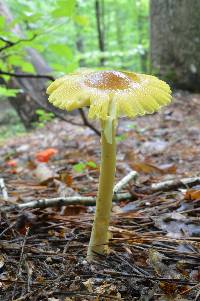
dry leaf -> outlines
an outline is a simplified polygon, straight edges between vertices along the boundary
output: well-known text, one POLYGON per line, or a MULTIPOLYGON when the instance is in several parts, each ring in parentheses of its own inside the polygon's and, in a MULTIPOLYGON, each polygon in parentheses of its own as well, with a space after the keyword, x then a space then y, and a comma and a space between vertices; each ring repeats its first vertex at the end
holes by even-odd
POLYGON ((73 179, 71 175, 65 172, 61 172, 60 174, 59 172, 60 179, 63 183, 67 184, 67 186, 71 187, 73 183, 73 179))
POLYGON ((186 191, 184 198, 189 201, 198 200, 200 200, 200 190, 190 189, 186 191))
POLYGON ((150 163, 146 162, 143 162, 137 161, 130 165, 132 166, 134 170, 148 174, 156 173, 163 174, 167 174, 176 173, 176 169, 175 165, 171 164, 166 165, 156 166, 150 163))
POLYGON ((150 174, 155 173, 162 173, 162 170, 159 168, 151 164, 146 162, 141 162, 137 161, 130 165, 134 168, 133 169, 139 172, 148 173, 146 174, 152 173, 150 174))
POLYGON ((84 285, 91 294, 93 291, 93 283, 94 285, 92 278, 89 278, 87 281, 83 282, 84 285))
POLYGON ((63 206, 62 215, 68 216, 72 216, 79 215, 82 213, 83 213, 87 212, 87 208, 86 206, 76 205, 71 205, 67 206, 63 206))
POLYGON ((165 294, 165 295, 169 296, 173 296, 174 297, 177 291, 177 284, 175 283, 165 281, 161 281, 159 284, 159 285, 161 289, 165 294))

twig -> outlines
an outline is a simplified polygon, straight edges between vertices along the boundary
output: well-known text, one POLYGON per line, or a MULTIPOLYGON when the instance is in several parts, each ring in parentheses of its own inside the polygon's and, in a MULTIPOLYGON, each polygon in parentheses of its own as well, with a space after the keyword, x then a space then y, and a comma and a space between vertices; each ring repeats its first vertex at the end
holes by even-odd
POLYGON ((38 98, 34 98, 34 101, 42 108, 46 111, 49 111, 53 113, 54 115, 55 116, 59 118, 59 119, 71 124, 77 126, 83 126, 83 124, 79 123, 69 120, 62 115, 63 114, 58 111, 53 109, 55 108, 53 107, 54 106, 50 107, 46 104, 38 100, 38 98))
POLYGON ((0 71, 0 75, 7 75, 12 77, 21 78, 37 78, 35 79, 39 78, 37 79, 43 78, 50 79, 48 80, 54 81, 54 77, 50 75, 46 74, 48 75, 36 74, 32 74, 26 73, 28 74, 24 73, 25 74, 21 73, 14 73, 1 70, 0 71))
POLYGON ((81 108, 80 107, 79 112, 81 117, 83 121, 83 123, 84 125, 89 127, 90 128, 99 136, 101 135, 100 131, 98 130, 90 123, 85 115, 85 113, 83 109, 81 108))
POLYGON ((132 179, 136 180, 138 176, 138 173, 136 171, 132 171, 129 173, 116 184, 113 191, 114 191, 114 195, 115 194, 122 190, 123 187, 127 185, 127 183, 131 181, 132 179))
POLYGON ((35 34, 29 39, 21 39, 15 42, 13 42, 2 37, 0 37, 0 40, 4 42, 5 44, 6 42, 6 45, 0 48, 0 52, 1 52, 6 49, 9 48, 10 48, 19 44, 22 42, 29 42, 35 39, 38 36, 35 34))
POLYGON ((0 238, 9 230, 13 228, 13 226, 17 223, 15 222, 12 223, 0 233, 0 238))
MULTIPOLYGON (((86 299, 82 297, 85 296, 89 296, 93 298, 93 300, 118 300, 119 301, 119 297, 116 297, 111 295, 101 294, 99 297, 99 294, 95 293, 93 293, 85 291, 54 291, 53 290, 52 295, 57 297, 64 296, 75 296, 77 298, 82 298, 78 300, 84 300, 86 299), (100 299, 99 298, 100 296, 100 299)), ((121 298, 120 300, 125 300, 121 298)))
POLYGON ((6 188, 5 183, 3 178, 0 178, 0 189, 2 193, 3 199, 4 201, 8 201, 8 193, 6 188))
POLYGON ((196 185, 200 184, 200 177, 195 177, 191 178, 187 178, 177 179, 166 181, 161 182, 157 183, 151 185, 151 190, 155 192, 160 191, 169 191, 169 190, 183 187, 188 186, 190 187, 196 185))
POLYGON ((99 277, 102 276, 106 277, 107 275, 112 276, 116 276, 121 278, 123 277, 132 278, 136 277, 135 278, 147 279, 155 281, 159 281, 174 282, 178 284, 182 284, 195 285, 197 284, 197 281, 192 281, 183 279, 173 278, 169 278, 159 277, 149 276, 134 274, 126 273, 122 272, 112 271, 109 270, 108 272, 104 270, 104 274, 98 273, 99 277))
MULTIPOLYGON (((16 204, 9 206, 3 206, 0 208, 0 212, 7 212, 31 208, 31 209, 36 208, 42 208, 53 207, 60 206, 58 207, 69 205, 80 205, 91 206, 95 206, 96 202, 95 203, 96 199, 95 197, 74 196, 70 197, 64 197, 66 198, 61 197, 48 199, 42 199, 20 204, 16 204)), ((121 193, 114 195, 113 200, 114 201, 119 201, 123 199, 131 199, 132 195, 129 193, 121 193)))
POLYGON ((25 234, 22 246, 20 257, 19 261, 19 265, 17 275, 16 277, 14 286, 12 296, 12 300, 14 300, 16 288, 18 279, 19 279, 21 273, 21 269, 24 256, 24 252, 25 246, 29 232, 29 228, 30 230, 29 226, 26 231, 26 234, 25 234))
POLYGON ((200 296, 200 290, 199 290, 196 296, 194 301, 198 301, 200 296))
POLYGON ((5 43, 10 44, 12 45, 13 43, 5 38, 4 37, 0 37, 0 40, 5 43))
MULTIPOLYGON (((190 291, 199 287, 200 287, 200 283, 197 284, 192 287, 187 289, 182 292, 180 292, 180 295, 184 295, 189 293, 190 291)), ((196 300, 196 299, 195 298, 195 300, 196 300)))

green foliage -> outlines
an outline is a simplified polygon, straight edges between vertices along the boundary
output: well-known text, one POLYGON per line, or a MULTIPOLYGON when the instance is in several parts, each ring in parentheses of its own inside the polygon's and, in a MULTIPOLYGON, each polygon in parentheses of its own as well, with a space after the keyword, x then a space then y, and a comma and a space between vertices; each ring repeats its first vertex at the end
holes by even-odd
MULTIPOLYGON (((35 49, 41 53, 52 68, 54 73, 63 74, 73 71, 80 66, 87 67, 99 67, 100 62, 100 58, 105 57, 105 67, 109 68, 128 69, 143 72, 147 70, 148 62, 148 0, 111 0, 104 1, 104 14, 102 17, 104 31, 105 49, 104 54, 99 50, 98 41, 98 36, 96 24, 95 1, 85 0, 52 0, 44 1, 36 0, 32 1, 22 0, 4 0, 10 8, 14 17, 13 21, 7 26, 4 17, 0 16, 0 26, 1 36, 16 44, 0 53, 0 68, 11 72, 13 67, 21 69, 22 72, 35 73, 34 67, 29 60, 26 51, 27 46, 35 49), (19 26, 23 35, 13 30, 16 25, 19 26), (21 38, 23 36, 23 40, 18 43, 21 38)), ((1 40, 0 47, 7 45, 1 40)), ((10 80, 7 75, 3 80, 10 80)), ((99 0, 102 7, 103 1, 99 0)))
POLYGON ((76 1, 74 0, 57 0, 56 6, 58 6, 53 10, 52 15, 52 16, 57 18, 58 17, 69 17, 73 15, 75 11, 75 7, 76 1))
POLYGON ((92 161, 88 161, 87 163, 86 161, 86 166, 94 169, 98 167, 97 166, 96 163, 92 161))
POLYGON ((117 142, 121 142, 125 140, 126 138, 127 140, 127 135, 125 132, 124 134, 118 135, 116 136, 116 140, 117 142))
POLYGON ((37 108, 36 113, 38 116, 38 122, 34 124, 38 127, 43 127, 46 123, 50 121, 54 118, 54 114, 51 112, 46 112, 46 111, 42 109, 38 109, 37 108))
MULTIPOLYGON (((43 56, 47 63, 52 68, 52 72, 55 77, 71 72, 80 67, 122 69, 128 69, 138 72, 147 72, 148 68, 148 49, 149 45, 148 32, 148 28, 149 0, 99 0, 101 11, 101 25, 103 32, 105 47, 105 51, 101 52, 99 48, 96 13, 95 8, 95 1, 87 0, 50 0, 46 1, 36 0, 32 1, 22 0, 4 0, 4 2, 10 9, 14 19, 8 24, 4 17, 0 15, 0 71, 11 72, 23 72, 35 74, 36 71, 29 57, 27 50, 28 47, 33 48, 43 56), (102 57, 104 60, 104 66, 101 66, 102 57)), ((0 75, 0 79, 5 82, 5 86, 0 86, 0 98, 3 99, 10 96, 15 97, 19 90, 6 88, 6 82, 10 80, 10 76, 6 75, 0 75)), ((48 113, 43 110, 38 110, 39 121, 36 126, 43 127, 46 122, 50 121, 53 117, 53 113, 48 113)), ((75 169, 80 170, 83 168, 92 168, 94 163, 80 163, 75 169)), ((124 135, 116 137, 119 142, 127 138, 124 135)))
POLYGON ((81 162, 76 164, 73 166, 74 171, 78 173, 82 173, 85 169, 86 166, 85 163, 81 162))
POLYGON ((74 171, 78 173, 82 173, 83 172, 87 169, 89 168, 90 169, 96 169, 97 167, 96 163, 92 161, 87 161, 89 162, 80 162, 74 165, 73 166, 74 171))
MULTIPOLYGON (((43 56, 47 63, 52 68, 52 72, 55 77, 71 72, 80 67, 98 68, 127 69, 138 72, 146 72, 148 68, 148 9, 149 0, 134 0, 130 2, 129 0, 99 0, 101 11, 101 26, 103 32, 105 47, 105 51, 101 52, 99 48, 96 13, 95 8, 95 1, 87 0, 50 0, 46 1, 36 0, 32 1, 22 0, 4 0, 5 4, 10 8, 13 18, 13 20, 8 24, 4 16, 0 16, 0 70, 11 73, 22 72, 36 74, 36 71, 29 57, 27 50, 28 47, 33 48, 43 56), (104 66, 101 66, 102 57, 104 60, 104 66)), ((0 75, 0 79, 5 82, 5 86, 0 86, 0 96, 2 100, 10 96, 15 97, 19 91, 15 89, 6 89, 6 82, 10 80, 10 76, 6 75, 0 75)), ((53 115, 42 110, 37 111, 39 118, 37 126, 41 127, 53 118, 53 115)), ((120 136, 116 138, 121 141, 127 137, 120 136)), ((83 167, 78 165, 78 169, 83 167)))
POLYGON ((16 96, 16 94, 21 90, 17 89, 7 89, 6 87, 0 86, 0 99, 6 100, 5 99, 5 97, 12 97, 16 96))

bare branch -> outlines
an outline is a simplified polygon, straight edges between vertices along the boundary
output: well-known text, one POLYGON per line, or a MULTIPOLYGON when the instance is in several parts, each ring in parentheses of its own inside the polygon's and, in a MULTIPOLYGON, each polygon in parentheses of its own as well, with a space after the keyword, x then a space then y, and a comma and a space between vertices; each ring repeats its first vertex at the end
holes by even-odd
POLYGON ((52 112, 55 116, 64 121, 73 125, 78 126, 83 126, 83 124, 74 122, 64 117, 63 114, 56 110, 54 110, 54 107, 51 107, 42 102, 41 102, 37 99, 35 97, 34 102, 35 102, 43 109, 46 111, 52 112))
POLYGON ((50 80, 53 81, 55 80, 53 76, 49 75, 33 74, 25 74, 25 73, 23 74, 19 73, 21 74, 16 73, 8 72, 1 70, 0 71, 0 75, 7 75, 12 77, 21 78, 34 78, 38 79, 41 78, 45 78, 50 80))
POLYGON ((4 42, 5 43, 12 45, 14 43, 10 41, 3 37, 0 37, 0 40, 4 42))
MULTIPOLYGON (((52 76, 47 74, 48 75, 34 74, 23 74, 8 72, 0 70, 0 75, 7 75, 12 77, 21 78, 33 78, 37 79, 44 78, 54 81, 56 79, 52 76)), ((48 111, 52 111, 57 117, 65 121, 74 125, 82 126, 82 124, 76 123, 73 122, 68 120, 61 114, 52 110, 52 108, 50 108, 44 104, 34 99, 34 101, 38 103, 42 108, 48 111)), ((85 115, 84 111, 82 108, 78 110, 83 121, 83 125, 88 127, 92 130, 99 136, 100 136, 100 131, 98 130, 90 123, 85 115)))
MULTIPOLYGON (((47 74, 48 75, 34 74, 23 74, 8 72, 0 70, 0 75, 7 75, 12 77, 21 78, 33 78, 37 79, 44 78, 54 81, 56 79, 52 76, 47 74)), ((82 108, 78 110, 83 121, 83 125, 88 127, 92 130, 99 136, 101 135, 99 130, 94 127, 88 120, 83 109, 82 108)), ((53 111, 53 112, 55 115, 56 116, 65 121, 74 125, 78 125, 81 126, 81 124, 75 123, 64 118, 63 115, 57 112, 53 111)), ((38 103, 43 109, 50 111, 52 111, 50 108, 41 103, 40 103, 34 99, 34 101, 38 103)))
POLYGON ((83 121, 83 124, 91 129, 99 136, 101 135, 100 131, 98 130, 90 123, 85 115, 85 113, 83 109, 81 108, 80 107, 79 112, 81 117, 83 121))
POLYGON ((0 52, 4 51, 6 49, 10 48, 19 44, 22 42, 29 42, 35 39, 38 36, 35 34, 29 39, 21 39, 15 42, 13 42, 2 37, 0 37, 0 40, 4 42, 5 44, 6 42, 6 45, 0 48, 0 52))

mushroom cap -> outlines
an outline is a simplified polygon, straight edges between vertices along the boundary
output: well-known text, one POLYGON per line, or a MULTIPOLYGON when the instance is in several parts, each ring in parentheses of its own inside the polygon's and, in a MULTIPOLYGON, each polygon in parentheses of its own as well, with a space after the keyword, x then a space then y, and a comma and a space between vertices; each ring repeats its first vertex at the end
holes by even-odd
POLYGON ((153 76, 124 71, 104 70, 106 71, 96 71, 85 69, 75 73, 66 75, 56 80, 48 87, 47 92, 49 95, 49 101, 55 106, 61 109, 65 109, 69 111, 87 106, 90 106, 88 117, 101 119, 103 121, 110 119, 114 120, 121 116, 134 117, 138 115, 150 114, 158 110, 163 106, 168 104, 171 100, 171 91, 169 86, 164 82, 153 76))

